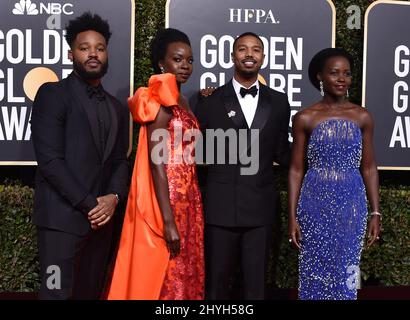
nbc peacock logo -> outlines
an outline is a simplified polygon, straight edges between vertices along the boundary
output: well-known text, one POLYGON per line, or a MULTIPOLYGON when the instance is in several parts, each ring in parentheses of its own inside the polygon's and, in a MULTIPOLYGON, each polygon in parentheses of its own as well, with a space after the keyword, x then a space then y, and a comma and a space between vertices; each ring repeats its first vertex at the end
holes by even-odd
POLYGON ((20 0, 14 4, 14 8, 12 10, 13 15, 18 15, 22 16, 25 15, 29 15, 33 16, 46 14, 49 15, 73 15, 74 13, 73 8, 74 10, 74 5, 64 0, 64 3, 56 2, 40 2, 34 3, 30 0, 20 0))
POLYGON ((37 15, 39 14, 39 10, 37 9, 37 5, 30 0, 20 0, 19 2, 15 3, 12 13, 15 15, 37 15))

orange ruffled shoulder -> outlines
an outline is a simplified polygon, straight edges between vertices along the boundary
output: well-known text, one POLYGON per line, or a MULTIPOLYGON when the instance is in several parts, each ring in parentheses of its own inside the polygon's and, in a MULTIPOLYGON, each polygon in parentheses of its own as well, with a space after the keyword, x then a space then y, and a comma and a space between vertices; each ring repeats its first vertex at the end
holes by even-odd
POLYGON ((167 74, 152 75, 149 80, 148 87, 140 87, 133 96, 128 99, 128 105, 134 120, 140 124, 144 124, 148 122, 154 121, 159 111, 161 105, 167 107, 178 105, 179 93, 175 75, 174 74, 166 73, 167 74))
POLYGON ((169 259, 169 254, 163 236, 163 219, 156 195, 150 167, 147 128, 145 124, 155 120, 161 105, 168 107, 178 105, 179 93, 175 75, 171 74, 151 75, 148 87, 139 88, 134 95, 128 100, 129 108, 135 121, 142 124, 139 133, 138 146, 127 204, 119 246, 107 299, 155 299, 159 298, 169 259))

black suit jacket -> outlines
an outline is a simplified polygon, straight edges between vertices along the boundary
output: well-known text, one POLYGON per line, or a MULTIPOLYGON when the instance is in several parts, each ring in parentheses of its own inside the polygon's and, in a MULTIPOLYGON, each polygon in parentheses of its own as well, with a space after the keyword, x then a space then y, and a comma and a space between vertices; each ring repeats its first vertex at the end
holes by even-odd
POLYGON ((38 165, 36 176, 33 221, 37 225, 79 235, 84 235, 91 230, 86 214, 97 205, 96 197, 112 193, 118 193, 121 200, 127 197, 128 165, 127 156, 129 129, 129 111, 115 98, 106 92, 106 97, 111 120, 111 125, 104 152, 102 152, 99 142, 99 134, 96 113, 91 111, 94 106, 88 97, 83 81, 72 73, 68 78, 54 83, 46 83, 40 87, 34 100, 31 122, 33 144, 38 165))
MULTIPOLYGON (((276 206, 277 195, 274 178, 273 163, 277 161, 280 165, 289 166, 290 151, 288 139, 288 129, 290 113, 290 109, 287 96, 260 83, 259 99, 254 119, 249 129, 231 81, 214 91, 210 96, 201 99, 196 107, 196 114, 203 132, 209 129, 235 130, 236 134, 241 129, 246 131, 248 147, 250 143, 250 129, 259 129, 259 135, 258 170, 256 174, 250 175, 242 175, 240 170, 247 166, 241 164, 238 151, 236 164, 217 164, 217 159, 208 157, 205 161, 209 164, 205 199, 205 207, 206 223, 230 227, 247 227, 267 225, 273 223, 276 206)), ((223 150, 214 148, 214 155, 224 151, 226 157, 229 153, 229 148, 227 143, 223 150)), ((258 141, 254 140, 252 149, 258 141)))

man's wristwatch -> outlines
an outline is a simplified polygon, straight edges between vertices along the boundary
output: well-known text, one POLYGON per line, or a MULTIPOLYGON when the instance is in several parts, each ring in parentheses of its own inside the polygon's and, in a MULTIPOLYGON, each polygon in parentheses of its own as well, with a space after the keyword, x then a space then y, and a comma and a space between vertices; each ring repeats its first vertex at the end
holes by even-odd
POLYGON ((120 199, 118 194, 116 193, 114 193, 114 197, 115 196, 117 200, 117 205, 119 203, 120 199))

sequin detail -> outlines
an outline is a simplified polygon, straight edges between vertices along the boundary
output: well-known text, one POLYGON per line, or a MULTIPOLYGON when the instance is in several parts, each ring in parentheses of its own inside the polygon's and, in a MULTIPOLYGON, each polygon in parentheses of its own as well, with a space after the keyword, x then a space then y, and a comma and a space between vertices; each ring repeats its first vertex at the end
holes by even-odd
POLYGON ((359 170, 362 153, 362 138, 361 131, 357 124, 349 120, 341 119, 330 119, 319 123, 312 132, 307 146, 308 167, 303 182, 297 210, 297 219, 300 226, 302 235, 301 250, 299 256, 299 299, 330 300, 351 300, 357 298, 357 281, 360 274, 359 267, 361 252, 365 236, 367 210, 365 189, 362 177, 359 170))
POLYGON ((204 299, 204 249, 203 230, 204 226, 202 201, 198 183, 194 158, 194 149, 195 139, 186 142, 182 137, 190 130, 199 128, 199 124, 192 114, 179 107, 172 107, 173 117, 169 122, 168 129, 170 136, 168 143, 168 162, 165 166, 169 185, 170 202, 178 229, 180 237, 180 254, 175 258, 169 261, 168 267, 159 299, 168 300, 191 300, 204 299))

